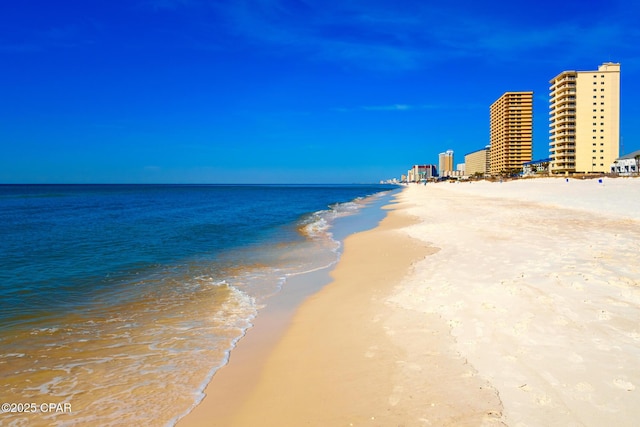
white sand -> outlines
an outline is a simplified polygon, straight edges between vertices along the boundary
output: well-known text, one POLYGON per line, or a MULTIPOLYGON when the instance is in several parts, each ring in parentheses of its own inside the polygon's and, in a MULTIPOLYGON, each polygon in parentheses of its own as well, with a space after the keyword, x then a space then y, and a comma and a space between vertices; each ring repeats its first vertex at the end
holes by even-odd
POLYGON ((204 401, 178 425, 190 426, 462 426, 636 426, 640 416, 640 179, 592 180, 539 179, 500 183, 431 184, 407 187, 386 219, 375 229, 347 237, 343 255, 332 275, 335 281, 302 303, 285 331, 263 324, 251 330, 210 384, 204 401), (265 337, 278 336, 277 343, 265 344, 265 337))
POLYGON ((399 309, 414 311, 416 320, 425 314, 435 315, 448 324, 455 341, 453 349, 473 367, 475 374, 490 383, 498 393, 504 408, 501 421, 510 426, 614 426, 635 426, 640 419, 640 179, 566 180, 557 178, 494 183, 483 182, 410 186, 399 199, 411 205, 405 212, 418 217, 419 222, 403 229, 408 235, 442 249, 415 265, 413 273, 399 284, 387 301, 399 309))

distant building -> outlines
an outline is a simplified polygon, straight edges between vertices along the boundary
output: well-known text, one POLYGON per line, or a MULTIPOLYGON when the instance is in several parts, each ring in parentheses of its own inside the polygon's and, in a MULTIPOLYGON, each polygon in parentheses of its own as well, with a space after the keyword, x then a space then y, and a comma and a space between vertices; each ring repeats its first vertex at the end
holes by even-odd
POLYGON ((465 174, 468 176, 472 176, 478 174, 483 176, 489 172, 489 146, 484 148, 470 153, 465 156, 465 174))
POLYGON ((546 174, 549 172, 549 165, 552 158, 545 158, 547 159, 542 159, 529 162, 523 164, 523 175, 546 174))
POLYGON ((626 155, 622 156, 614 161, 610 166, 610 172, 624 176, 627 176, 637 174, 639 170, 640 154, 640 150, 638 150, 633 152, 626 155))
POLYGON ((415 165, 407 172, 407 182, 419 182, 427 180, 438 176, 437 171, 435 165, 415 165))
POLYGON ((523 92, 506 92, 490 106, 490 174, 496 175, 522 169, 522 164, 532 160, 533 91, 523 92))
POLYGON ((550 135, 549 152, 552 159, 550 169, 552 173, 597 172, 610 172, 610 166, 619 155, 620 68, 620 63, 604 63, 595 71, 564 71, 551 80, 549 105, 550 135))
POLYGON ((448 172, 452 172, 454 169, 454 154, 453 150, 447 150, 447 151, 439 154, 439 165, 438 170, 440 176, 449 176, 448 172))
POLYGON ((448 171, 446 176, 450 178, 462 178, 464 175, 464 163, 458 163, 456 166, 456 170, 450 171, 448 171))

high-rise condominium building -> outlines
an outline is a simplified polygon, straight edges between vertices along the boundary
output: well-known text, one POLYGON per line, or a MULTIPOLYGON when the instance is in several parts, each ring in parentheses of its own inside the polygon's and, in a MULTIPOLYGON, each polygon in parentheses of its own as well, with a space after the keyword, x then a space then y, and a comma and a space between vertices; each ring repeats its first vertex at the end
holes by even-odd
POLYGON ((414 165, 407 173, 407 182, 419 182, 427 180, 437 176, 437 173, 435 165, 414 165))
POLYGON ((611 164, 619 155, 620 63, 604 63, 595 71, 564 71, 550 81, 550 139, 549 148, 551 161, 550 168, 551 173, 597 172, 608 172, 611 164))
POLYGON ((451 150, 446 150, 448 151, 439 154, 439 176, 444 177, 449 176, 454 169, 454 152, 451 150))
POLYGON ((478 175, 484 175, 489 172, 489 146, 484 148, 470 153, 465 156, 465 174, 469 176, 478 175))
POLYGON ((490 106, 490 174, 496 175, 521 169, 523 164, 532 160, 533 91, 523 92, 506 92, 490 106))

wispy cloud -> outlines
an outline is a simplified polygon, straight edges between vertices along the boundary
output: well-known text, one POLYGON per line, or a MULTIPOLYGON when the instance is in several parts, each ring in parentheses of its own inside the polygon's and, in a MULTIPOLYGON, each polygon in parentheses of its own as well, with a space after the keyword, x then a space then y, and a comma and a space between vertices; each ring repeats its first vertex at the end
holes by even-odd
POLYGON ((266 52, 287 54, 287 51, 301 53, 311 59, 322 61, 339 61, 371 68, 413 68, 421 61, 424 54, 420 48, 402 41, 402 33, 388 28, 394 20, 388 19, 386 24, 382 25, 370 14, 363 14, 359 7, 355 8, 333 3, 322 3, 311 0, 287 3, 276 0, 261 0, 255 1, 237 0, 222 6, 218 5, 217 10, 227 18, 229 30, 247 41, 263 45, 266 52))
MULTIPOLYGON (((192 48, 205 49, 210 44, 218 48, 222 45, 221 32, 228 36, 227 47, 236 49, 239 41, 258 46, 264 55, 277 56, 295 55, 312 61, 337 63, 349 67, 405 71, 438 66, 448 60, 471 59, 488 62, 510 63, 516 61, 529 63, 567 59, 600 57, 612 52, 628 51, 637 52, 640 35, 621 6, 611 5, 604 10, 588 11, 566 15, 532 11, 523 19, 523 7, 516 4, 490 4, 454 1, 435 4, 418 0, 354 0, 338 2, 322 0, 140 0, 148 9, 157 10, 195 9, 204 21, 211 17, 210 33, 203 30, 202 40, 194 40, 192 48)), ((571 5, 557 6, 572 9, 571 5)))
POLYGON ((261 43, 272 48, 287 49, 304 53, 309 57, 325 61, 339 61, 368 68, 413 69, 452 58, 485 58, 489 60, 538 60, 542 58, 531 55, 547 48, 550 54, 559 51, 558 46, 568 47, 563 52, 593 51, 623 40, 619 24, 595 21, 590 25, 567 22, 554 22, 511 20, 489 14, 477 15, 483 9, 471 10, 443 4, 436 6, 417 1, 402 2, 382 0, 374 3, 362 0, 346 2, 330 2, 315 0, 301 0, 293 3, 280 0, 235 0, 217 7, 228 19, 231 30, 236 34, 254 43, 261 43))
POLYGON ((415 110, 417 106, 413 106, 404 104, 393 104, 395 105, 375 106, 366 106, 362 107, 363 110, 370 111, 402 111, 415 110))
POLYGON ((41 45, 31 42, 21 42, 19 43, 0 44, 0 52, 20 53, 31 52, 36 52, 41 50, 41 45))
POLYGON ((192 7, 201 4, 196 0, 145 0, 143 4, 145 7, 149 7, 155 10, 173 10, 184 7, 192 7))
POLYGON ((346 113, 347 112, 360 112, 364 111, 375 112, 404 112, 417 111, 430 110, 459 109, 468 109, 485 108, 485 106, 481 106, 469 104, 457 104, 453 105, 441 104, 391 104, 387 105, 372 105, 347 108, 349 107, 342 107, 334 108, 333 111, 346 113))
POLYGON ((50 49, 66 49, 87 46, 93 44, 93 40, 85 36, 87 28, 73 24, 52 26, 44 29, 14 28, 6 33, 14 40, 4 40, 0 41, 0 51, 14 53, 29 53, 40 52, 50 49))

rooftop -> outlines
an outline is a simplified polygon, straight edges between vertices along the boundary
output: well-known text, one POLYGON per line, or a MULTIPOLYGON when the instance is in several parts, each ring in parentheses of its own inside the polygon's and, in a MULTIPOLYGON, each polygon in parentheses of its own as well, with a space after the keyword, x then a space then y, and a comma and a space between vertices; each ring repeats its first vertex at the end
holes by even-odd
POLYGON ((632 159, 636 157, 634 156, 640 155, 640 150, 636 150, 636 151, 630 153, 623 156, 619 157, 619 160, 628 159, 632 159))

